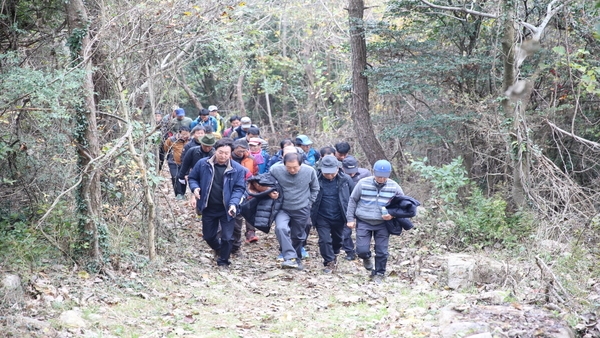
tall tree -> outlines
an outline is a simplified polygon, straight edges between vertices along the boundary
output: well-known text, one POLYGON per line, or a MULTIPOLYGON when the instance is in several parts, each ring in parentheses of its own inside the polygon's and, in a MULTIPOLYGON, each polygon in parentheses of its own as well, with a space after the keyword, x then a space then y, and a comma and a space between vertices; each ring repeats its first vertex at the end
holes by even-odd
POLYGON ((387 158, 385 153, 375 134, 369 111, 369 94, 368 79, 364 72, 367 66, 367 54, 364 23, 363 19, 364 11, 364 0, 350 0, 348 8, 349 16, 349 25, 352 67, 352 87, 351 91, 352 113, 352 118, 357 138, 360 140, 360 144, 369 162, 373 164, 378 160, 387 158))

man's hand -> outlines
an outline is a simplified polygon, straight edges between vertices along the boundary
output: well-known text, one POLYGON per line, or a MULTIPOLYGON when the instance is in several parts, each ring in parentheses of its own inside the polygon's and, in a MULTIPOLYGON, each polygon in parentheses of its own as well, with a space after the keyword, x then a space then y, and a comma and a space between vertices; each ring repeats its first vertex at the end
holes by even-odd
POLYGON ((277 191, 273 191, 269 193, 269 197, 273 199, 277 199, 279 197, 279 193, 277 191))
POLYGON ((387 221, 392 219, 393 218, 392 215, 388 214, 387 215, 383 215, 382 218, 382 219, 387 221))
POLYGON ((351 222, 347 222, 347 224, 348 228, 353 229, 355 228, 355 223, 357 222, 353 221, 351 222))
POLYGON ((236 215, 236 210, 237 210, 235 205, 231 205, 229 208, 228 213, 231 217, 235 217, 236 215))
POLYGON ((200 195, 200 188, 196 188, 195 190, 194 188, 194 196, 197 197, 195 198, 199 200, 201 198, 200 195))

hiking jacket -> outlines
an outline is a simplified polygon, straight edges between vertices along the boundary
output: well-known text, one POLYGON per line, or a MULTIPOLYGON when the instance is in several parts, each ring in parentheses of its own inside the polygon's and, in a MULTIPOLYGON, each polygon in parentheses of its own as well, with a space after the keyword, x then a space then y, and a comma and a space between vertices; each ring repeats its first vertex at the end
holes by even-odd
MULTIPOLYGON (((209 158, 213 156, 215 152, 213 147, 208 153, 204 152, 201 146, 195 146, 186 151, 183 157, 181 165, 179 172, 178 178, 182 184, 185 184, 185 177, 200 159, 205 158, 209 158)), ((187 143, 189 144, 193 142, 187 143)))
POLYGON ((163 145, 163 150, 168 154, 167 158, 169 163, 174 163, 181 166, 182 161, 181 154, 182 156, 183 149, 187 141, 180 139, 175 136, 171 136, 165 141, 163 145))
POLYGON ((417 215, 417 208, 420 204, 419 201, 409 196, 403 195, 401 196, 397 196, 392 199, 387 207, 388 213, 394 217, 390 220, 385 222, 389 233, 393 235, 400 235, 403 230, 411 230, 414 226, 409 219, 417 215))
MULTIPOLYGON (((229 137, 235 140, 243 138, 245 138, 247 133, 246 132, 242 127, 241 125, 236 128, 233 131, 230 135, 229 137)), ((255 124, 252 124, 251 127, 255 127, 258 128, 255 124)))
POLYGON ((283 195, 281 192, 281 188, 275 178, 270 173, 264 173, 266 174, 257 175, 248 179, 248 187, 246 191, 248 197, 241 206, 241 213, 248 223, 253 225, 256 228, 266 233, 268 233, 276 215, 280 210, 283 203, 283 195), (258 192, 251 190, 251 181, 255 181, 260 185, 269 188, 262 192, 258 192), (279 192, 279 199, 273 199, 268 195, 273 191, 279 192))
MULTIPOLYGON (((351 193, 354 187, 354 183, 351 178, 340 170, 337 175, 336 179, 337 181, 338 201, 344 224, 346 223, 346 213, 351 193)), ((319 184, 321 188, 318 194, 316 199, 311 208, 311 215, 310 215, 313 225, 317 223, 316 221, 319 215, 319 209, 323 194, 322 183, 326 179, 321 172, 318 176, 319 184)))
POLYGON ((353 222, 357 218, 372 225, 378 225, 383 223, 381 208, 387 206, 392 199, 396 196, 404 195, 401 187, 394 181, 390 179, 383 185, 377 185, 373 177, 368 177, 359 180, 353 190, 350 198, 346 215, 348 222, 353 222))
POLYGON ((214 133, 217 133, 218 126, 218 122, 217 121, 214 117, 209 115, 207 120, 206 121, 202 121, 199 115, 196 119, 191 122, 190 129, 194 129, 193 128, 198 125, 203 126, 210 125, 212 128, 214 133))
POLYGON ((169 130, 174 134, 178 133, 179 132, 181 127, 187 127, 191 129, 192 119, 188 117, 183 117, 182 121, 177 119, 178 118, 171 118, 169 124, 169 130))
POLYGON ((243 158, 239 158, 232 154, 231 158, 236 162, 245 167, 248 171, 245 178, 247 179, 254 175, 258 175, 258 167, 255 162, 253 158, 246 153, 243 158))
POLYGON ((315 164, 319 161, 320 157, 320 153, 315 150, 312 146, 306 155, 306 160, 308 163, 310 165, 314 167, 315 167, 315 164))
MULTIPOLYGON (((238 213, 241 210, 239 206, 246 189, 245 184, 245 179, 246 169, 234 161, 229 160, 223 176, 224 180, 223 185, 223 205, 227 211, 231 205, 235 205, 238 213)), ((196 208, 199 214, 207 207, 214 174, 215 156, 208 158, 204 158, 198 161, 191 171, 188 177, 189 185, 192 192, 197 188, 200 188, 200 198, 196 204, 196 208)), ((227 213, 227 219, 231 220, 234 218, 227 213)))

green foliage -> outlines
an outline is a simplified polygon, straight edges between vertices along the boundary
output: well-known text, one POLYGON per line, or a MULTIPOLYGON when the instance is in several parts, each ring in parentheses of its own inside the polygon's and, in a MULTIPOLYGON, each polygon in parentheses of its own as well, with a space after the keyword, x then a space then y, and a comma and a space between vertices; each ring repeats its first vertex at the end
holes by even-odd
POLYGON ((434 186, 434 197, 446 220, 450 220, 455 226, 449 234, 451 243, 460 247, 475 245, 480 246, 487 246, 499 243, 508 246, 512 246, 528 236, 531 232, 530 222, 524 214, 518 213, 514 215, 507 215, 507 202, 499 196, 487 197, 468 179, 467 174, 462 165, 462 160, 460 157, 441 167, 429 166, 425 164, 426 160, 412 162, 411 167, 434 186), (463 199, 459 198, 461 190, 467 190, 463 194, 468 196, 463 199))

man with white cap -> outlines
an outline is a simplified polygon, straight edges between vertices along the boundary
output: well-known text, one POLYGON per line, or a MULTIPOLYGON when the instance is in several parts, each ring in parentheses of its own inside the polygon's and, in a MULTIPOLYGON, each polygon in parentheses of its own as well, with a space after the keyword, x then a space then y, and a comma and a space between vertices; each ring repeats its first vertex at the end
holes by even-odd
POLYGON ((224 118, 220 115, 218 111, 218 107, 214 105, 209 105, 208 109, 210 116, 214 117, 217 122, 217 130, 216 128, 215 132, 221 134, 225 128, 225 123, 224 118))
POLYGON ((385 208, 395 196, 404 195, 401 187, 394 181, 389 179, 392 169, 391 163, 386 160, 378 160, 374 165, 373 170, 374 176, 361 179, 356 185, 349 200, 346 216, 347 220, 347 226, 352 229, 356 226, 356 250, 359 257, 363 260, 363 265, 367 271, 371 271, 371 277, 376 284, 381 282, 385 274, 388 255, 389 233, 384 222, 393 218, 385 208), (372 238, 374 239, 375 259, 375 265, 373 262, 370 247, 372 238))
POLYGON ((256 126, 252 124, 252 122, 250 118, 246 116, 247 117, 242 117, 240 121, 241 123, 239 127, 238 127, 232 132, 230 137, 234 140, 247 137, 246 136, 246 134, 249 128, 253 127, 257 127, 256 126))
POLYGON ((320 189, 316 199, 311 208, 311 217, 312 223, 317 230, 319 239, 318 243, 320 253, 323 259, 324 269, 324 273, 331 273, 335 271, 336 267, 336 256, 342 247, 343 235, 343 230, 346 225, 346 211, 354 183, 349 176, 339 169, 339 163, 337 159, 334 155, 325 155, 321 161, 320 171, 318 178, 320 189))

